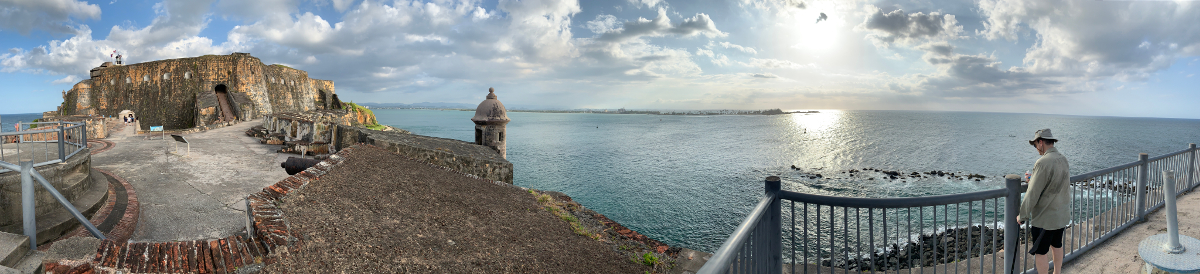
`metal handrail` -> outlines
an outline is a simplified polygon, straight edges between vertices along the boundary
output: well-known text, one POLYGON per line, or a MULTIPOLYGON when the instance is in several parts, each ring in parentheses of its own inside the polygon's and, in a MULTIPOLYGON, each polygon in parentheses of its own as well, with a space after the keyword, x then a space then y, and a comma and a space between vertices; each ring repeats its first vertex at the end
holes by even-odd
POLYGON ((856 208, 901 208, 935 206, 968 202, 1003 197, 1007 191, 1005 188, 984 191, 924 197, 890 198, 863 198, 828 196, 785 191, 780 192, 779 197, 788 200, 828 206, 834 206, 856 208))
POLYGON ((1190 152, 1193 150, 1189 148, 1190 149, 1186 149, 1162 155, 1147 159, 1149 160, 1147 161, 1153 162, 1164 159, 1174 156, 1190 152))
MULTIPOLYGON (((797 203, 805 204, 803 212, 808 212, 808 205, 815 205, 818 225, 816 233, 822 235, 821 207, 829 208, 828 226, 831 255, 838 246, 833 246, 834 228, 840 224, 842 237, 859 237, 857 244, 863 244, 861 233, 867 231, 869 241, 876 236, 873 213, 883 210, 883 237, 885 249, 888 244, 887 211, 932 207, 936 216, 939 206, 948 210, 950 205, 955 205, 955 218, 961 215, 958 206, 966 203, 969 212, 977 201, 985 212, 988 200, 995 209, 1004 204, 1005 210, 993 210, 991 222, 996 223, 1003 217, 1005 259, 1004 273, 1033 273, 1028 255, 1018 252, 1023 244, 1016 239, 1021 228, 1015 221, 1021 195, 1028 187, 1020 183, 1017 174, 1005 177, 1007 188, 967 193, 913 198, 860 198, 827 196, 779 190, 777 177, 768 177, 766 193, 755 208, 703 267, 699 273, 724 273, 731 271, 758 273, 777 273, 783 270, 779 247, 785 239, 780 237, 778 216, 784 214, 777 208, 782 200, 792 200, 792 271, 801 266, 807 274, 809 247, 805 244, 804 264, 799 266, 796 248, 797 203), (846 224, 851 215, 835 216, 834 206, 853 210, 853 230, 846 224), (870 227, 862 227, 860 209, 867 211, 870 227), (743 265, 742 269, 729 269, 735 261, 743 265)), ((1072 222, 1069 227, 1070 247, 1065 244, 1065 261, 1071 261, 1136 223, 1164 203, 1153 194, 1173 191, 1178 195, 1200 186, 1196 144, 1190 144, 1187 149, 1151 158, 1142 153, 1137 161, 1069 177, 1072 203, 1072 222), (1166 190, 1156 172, 1180 168, 1187 183, 1175 189, 1166 190)), ((971 226, 961 227, 960 219, 945 222, 946 233, 959 233, 967 229, 967 245, 972 245, 971 226)), ((848 258, 842 255, 848 268, 852 263, 858 271, 863 271, 866 258, 860 246, 853 251, 843 250, 863 257, 848 258)), ((869 269, 876 271, 875 243, 871 242, 869 269)), ((954 262, 956 271, 961 257, 955 246, 955 258, 943 262, 954 262)), ((809 234, 807 213, 803 221, 805 243, 809 234)), ((937 233, 927 236, 923 228, 919 237, 942 237, 937 233)), ((976 223, 975 229, 990 229, 968 219, 967 224, 976 223)), ((996 259, 993 254, 992 272, 998 272, 996 259)), ((967 266, 971 270, 970 258, 977 254, 966 254, 967 266)), ((987 238, 976 234, 980 245, 987 238)), ((893 231, 899 237, 900 229, 896 227, 893 231)), ((834 257, 828 263, 832 271, 834 257)), ((982 259, 979 271, 985 270, 982 259)), ((935 225, 941 220, 933 216, 935 225)), ((819 257, 821 245, 817 241, 819 257)), ((977 256, 985 254, 981 248, 977 256)), ((941 271, 949 271, 947 264, 941 271)), ((935 265, 934 272, 940 273, 935 265)), ((913 233, 910 226, 907 233, 913 233)))
POLYGON ((15 165, 0 158, 0 173, 15 171, 20 171, 23 225, 24 233, 29 239, 30 249, 37 249, 37 234, 34 182, 38 183, 70 213, 90 234, 99 239, 105 239, 104 235, 85 217, 81 214, 79 210, 52 185, 35 168, 41 166, 61 163, 85 149, 87 140, 86 124, 82 123, 60 122, 38 122, 36 123, 59 124, 58 128, 54 129, 10 132, 0 133, 0 137, 5 136, 57 133, 55 141, 24 141, 23 137, 18 139, 17 156, 19 163, 15 165), (58 158, 35 163, 31 161, 20 161, 21 150, 19 143, 57 143, 57 152, 58 158), (68 144, 75 146, 73 150, 68 153, 64 147, 68 144), (67 139, 78 138, 83 143, 74 143, 67 139), (74 126, 61 126, 65 124, 74 126), (70 131, 71 136, 66 135, 70 131))
POLYGON ((777 198, 775 193, 767 193, 751 212, 745 221, 740 224, 718 250, 702 268, 696 274, 709 274, 722 273, 727 267, 723 268, 719 266, 727 266, 731 264, 735 258, 736 248, 743 245, 749 240, 751 233, 759 223, 761 218, 767 213, 769 205, 777 198))

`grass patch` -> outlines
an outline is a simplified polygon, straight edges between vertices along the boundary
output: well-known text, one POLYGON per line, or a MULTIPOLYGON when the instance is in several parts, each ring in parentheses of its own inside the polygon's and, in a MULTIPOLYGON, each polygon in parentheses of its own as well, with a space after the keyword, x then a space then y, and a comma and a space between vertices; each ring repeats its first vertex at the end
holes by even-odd
POLYGON ((382 130, 386 128, 386 126, 378 124, 377 120, 375 116, 371 110, 365 107, 356 104, 352 102, 344 104, 343 108, 355 112, 359 115, 364 117, 362 124, 366 128, 374 130, 382 130))
POLYGON ((535 196, 539 204, 543 206, 545 210, 557 216, 562 220, 570 224, 572 230, 575 234, 588 237, 599 241, 601 237, 599 233, 593 233, 581 224, 578 218, 573 215, 568 209, 575 207, 572 205, 568 205, 558 201, 549 195, 545 194, 540 194, 532 190, 528 191, 535 196))
POLYGON ((636 263, 648 266, 655 266, 661 262, 658 256, 650 252, 641 254, 641 256, 634 256, 630 259, 636 263))

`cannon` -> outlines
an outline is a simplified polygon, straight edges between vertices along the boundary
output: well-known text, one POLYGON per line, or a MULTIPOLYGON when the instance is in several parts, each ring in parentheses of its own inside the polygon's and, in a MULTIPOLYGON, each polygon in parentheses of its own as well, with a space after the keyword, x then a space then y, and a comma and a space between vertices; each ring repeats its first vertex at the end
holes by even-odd
POLYGON ((321 162, 321 160, 303 158, 295 157, 288 157, 288 159, 280 164, 282 168, 284 168, 288 175, 294 175, 311 167, 321 162))

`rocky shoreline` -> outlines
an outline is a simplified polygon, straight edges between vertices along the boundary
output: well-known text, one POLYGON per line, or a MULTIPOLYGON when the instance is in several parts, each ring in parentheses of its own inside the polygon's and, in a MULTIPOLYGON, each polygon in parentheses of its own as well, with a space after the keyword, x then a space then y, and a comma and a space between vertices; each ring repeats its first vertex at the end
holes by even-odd
MULTIPOLYGON (((932 235, 921 235, 919 241, 911 241, 901 244, 894 243, 886 247, 886 251, 845 259, 853 254, 847 254, 843 257, 827 258, 819 260, 821 266, 861 271, 872 271, 897 270, 918 267, 928 267, 941 264, 951 263, 998 252, 1003 249, 1004 233, 1004 228, 994 229, 980 224, 968 227, 947 229, 932 235)), ((1027 231, 1023 230, 1018 233, 1018 242, 1026 241, 1027 231)))
MULTIPOLYGON (((985 175, 962 172, 952 172, 936 170, 924 172, 920 172, 914 171, 910 173, 906 173, 899 171, 871 168, 867 168, 846 170, 839 172, 847 177, 865 177, 869 180, 874 180, 875 178, 895 180, 912 179, 918 179, 936 177, 944 177, 948 179, 981 181, 989 177, 985 175), (874 174, 866 174, 868 173, 876 173, 874 174)), ((823 179, 827 177, 819 173, 811 172, 805 172, 800 175, 809 179, 823 179)), ((803 171, 803 168, 792 165, 791 170, 803 171)))
POLYGON ((556 211, 560 210, 570 216, 561 219, 570 223, 573 216, 577 222, 576 233, 584 237, 588 237, 611 246, 613 250, 629 258, 634 263, 644 264, 653 267, 653 273, 675 273, 678 267, 687 261, 701 258, 686 258, 681 256, 682 247, 673 247, 629 229, 599 213, 589 209, 574 201, 566 194, 559 192, 528 189, 534 195, 539 197, 539 202, 546 206, 548 211, 556 211), (543 194, 550 199, 542 198, 543 194))

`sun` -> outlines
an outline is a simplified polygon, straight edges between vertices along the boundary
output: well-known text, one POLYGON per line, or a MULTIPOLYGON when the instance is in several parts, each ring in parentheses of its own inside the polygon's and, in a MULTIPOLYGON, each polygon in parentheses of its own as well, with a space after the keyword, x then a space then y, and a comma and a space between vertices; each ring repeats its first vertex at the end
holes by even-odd
POLYGON ((828 2, 816 2, 811 4, 809 8, 794 11, 791 18, 784 27, 784 31, 790 34, 793 38, 791 47, 802 52, 818 55, 822 55, 836 51, 839 47, 839 36, 845 27, 846 21, 842 18, 834 5, 828 2))

